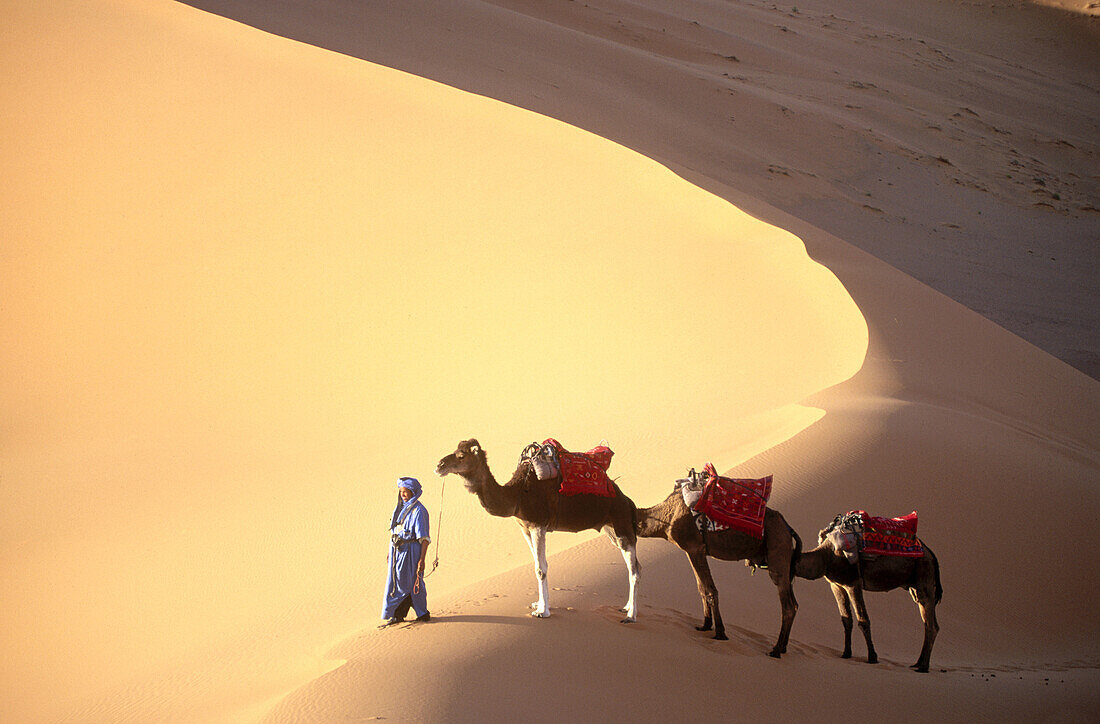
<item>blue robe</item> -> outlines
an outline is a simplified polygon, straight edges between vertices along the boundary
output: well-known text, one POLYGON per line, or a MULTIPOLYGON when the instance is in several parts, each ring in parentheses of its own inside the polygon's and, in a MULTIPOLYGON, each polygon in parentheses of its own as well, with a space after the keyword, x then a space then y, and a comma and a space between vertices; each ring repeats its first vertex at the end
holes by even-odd
POLYGON ((410 596, 412 608, 418 618, 428 613, 425 584, 422 576, 416 573, 421 554, 422 540, 429 541, 429 515, 424 505, 419 502, 420 484, 411 479, 403 479, 399 485, 413 490, 415 496, 406 502, 399 499, 391 521, 391 536, 396 535, 402 542, 399 546, 392 541, 389 548, 388 571, 382 614, 383 620, 392 618, 403 600, 410 596), (405 484, 406 480, 416 485, 405 484))

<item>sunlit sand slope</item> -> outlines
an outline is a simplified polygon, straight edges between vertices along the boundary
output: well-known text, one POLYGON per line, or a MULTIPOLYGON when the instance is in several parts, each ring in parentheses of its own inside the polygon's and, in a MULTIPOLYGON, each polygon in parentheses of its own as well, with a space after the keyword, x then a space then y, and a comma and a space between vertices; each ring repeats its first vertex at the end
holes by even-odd
MULTIPOLYGON (((273 710, 270 721, 332 720, 344 717, 482 720, 520 714, 533 721, 606 717, 658 722, 690 715, 789 720, 849 721, 853 701, 869 710, 888 710, 903 721, 968 721, 983 719, 1092 721, 1100 707, 1100 626, 1087 612, 1100 578, 1100 564, 1088 551, 1088 533, 1100 512, 1099 386, 1080 373, 866 254, 792 218, 785 219, 833 267, 867 315, 871 335, 867 358, 858 375, 809 399, 827 413, 817 424, 732 468, 735 474, 776 476, 772 501, 809 547, 835 514, 858 507, 889 516, 919 510, 919 533, 940 559, 944 597, 936 612, 941 627, 928 676, 910 671, 924 635, 917 610, 906 591, 866 595, 880 665, 868 665, 857 628, 853 660, 841 661, 842 631, 834 599, 823 581, 794 580, 799 606, 788 653, 778 662, 766 656, 779 629, 779 601, 770 579, 737 563, 711 561, 730 641, 717 641, 693 628, 702 620, 696 584, 684 556, 667 542, 642 540, 639 623, 618 623, 626 584, 622 564, 607 541, 592 541, 549 558, 553 618, 543 621, 523 615, 536 590, 528 565, 439 599, 433 623, 350 635, 329 653, 347 664, 295 692, 273 710), (423 673, 431 692, 413 699, 392 683, 391 671, 404 665, 423 673)), ((672 488, 667 478, 661 491, 635 496, 641 505, 652 505, 672 488)))
MULTIPOLYGON (((869 323, 868 358, 856 377, 809 399, 827 414, 808 430, 732 468, 738 473, 776 475, 775 502, 809 545, 833 514, 856 507, 889 514, 920 510, 921 533, 943 563, 942 629, 927 677, 908 671, 921 643, 918 614, 905 592, 867 596, 881 664, 866 665, 858 632, 853 661, 840 661, 841 630, 832 596, 822 582, 795 581, 800 604, 791 650, 780 663, 765 657, 778 628, 778 603, 770 581, 735 564, 713 563, 731 641, 717 642, 691 629, 700 619, 695 583, 681 554, 665 543, 644 542, 639 624, 618 624, 625 582, 619 558, 605 541, 593 541, 550 558, 553 618, 534 622, 522 613, 535 592, 529 564, 436 599, 436 624, 349 636, 330 653, 347 664, 295 692, 272 711, 276 721, 388 718, 483 720, 519 716, 528 720, 717 718, 849 721, 854 707, 907 721, 1048 720, 1092 721, 1100 709, 1099 627, 1087 613, 1100 573, 1086 539, 1100 511, 1100 387, 1089 378, 845 242, 852 241, 932 280, 968 279, 966 302, 978 310, 1010 310, 1003 323, 1044 317, 1068 348, 1092 335, 1087 276, 1095 258, 1080 245, 1091 241, 1088 162, 1096 148, 1083 131, 1095 126, 1094 64, 1076 63, 1097 46, 1075 42, 1089 33, 1017 3, 799 3, 799 9, 767 3, 643 2, 542 3, 502 0, 496 3, 415 4, 376 5, 362 11, 379 22, 337 32, 325 22, 354 4, 339 4, 300 27, 321 41, 383 43, 396 26, 417 28, 383 53, 401 66, 571 118, 669 162, 693 181, 797 234, 815 257, 837 274, 869 323), (392 672, 408 668, 428 683, 413 694, 395 685, 392 672)), ((669 478, 641 489, 635 499, 653 503, 672 485, 669 478)), ((500 556, 524 546, 504 541, 500 556)), ((288 3, 278 19, 295 17, 288 3)))
MULTIPOLYGON (((798 237, 753 218, 625 148, 544 117, 363 62, 271 36, 176 4, 121 1, 71 5, 5 1, 0 62, 3 89, 0 239, 0 418, 3 424, 0 550, 6 600, 0 643, 0 719, 208 718, 249 711, 335 664, 322 658, 328 643, 378 616, 386 527, 398 474, 424 478, 433 514, 440 503, 433 463, 464 437, 479 436, 500 476, 507 476, 523 443, 552 435, 576 449, 609 439, 618 453, 612 469, 627 493, 646 500, 664 491, 668 479, 707 456, 726 467, 793 434, 821 417, 797 402, 856 373, 868 348, 865 319, 832 273, 809 259, 798 237)), ((519 564, 526 559, 512 525, 486 516, 457 485, 446 493, 443 566, 430 583, 434 597, 519 564)))

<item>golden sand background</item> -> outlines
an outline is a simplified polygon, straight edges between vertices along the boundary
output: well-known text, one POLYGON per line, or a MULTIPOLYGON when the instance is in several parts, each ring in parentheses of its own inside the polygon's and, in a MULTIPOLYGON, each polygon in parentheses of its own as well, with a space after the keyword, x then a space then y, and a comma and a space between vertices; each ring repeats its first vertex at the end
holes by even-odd
POLYGON ((3 719, 229 719, 400 716, 407 703, 389 683, 394 666, 414 666, 433 686, 405 715, 417 719, 568 715, 667 717, 683 710, 672 694, 688 673, 792 691, 782 710, 808 713, 853 691, 927 701, 931 690, 946 719, 988 712, 1039 717, 1052 700, 1070 717, 1096 712, 1095 622, 1080 612, 1096 585, 1096 564, 1020 543, 1021 531, 1084 531, 1097 515, 1097 383, 832 235, 688 168, 669 168, 596 135, 514 106, 265 33, 176 4, 120 1, 69 5, 6 2, 3 51, 5 153, 0 367, 3 579, 3 719), (523 616, 534 577, 513 523, 488 517, 456 482, 447 487, 430 627, 374 633, 394 478, 412 474, 426 482, 429 509, 440 511, 434 462, 464 437, 478 436, 502 478, 525 443, 551 435, 578 449, 609 439, 622 489, 640 504, 656 502, 689 465, 777 476, 773 500, 807 541, 834 513, 857 506, 890 515, 921 509, 922 531, 946 565, 937 676, 921 679, 902 669, 918 636, 916 614, 902 592, 870 601, 884 666, 834 661, 840 626, 824 584, 801 583, 793 653, 777 664, 760 655, 779 618, 771 585, 734 564, 715 564, 733 641, 716 643, 690 630, 699 605, 684 559, 667 544, 644 541, 640 624, 614 624, 626 578, 614 550, 589 536, 551 535, 554 618, 542 623, 523 616), (826 675, 840 682, 824 705, 796 694, 826 675), (497 697, 514 677, 530 696, 497 697))

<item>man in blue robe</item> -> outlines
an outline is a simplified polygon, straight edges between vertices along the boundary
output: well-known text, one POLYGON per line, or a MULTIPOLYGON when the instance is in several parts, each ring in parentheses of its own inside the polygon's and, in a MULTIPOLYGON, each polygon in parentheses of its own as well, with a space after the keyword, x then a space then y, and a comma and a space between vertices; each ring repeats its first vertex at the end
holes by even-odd
POLYGON ((428 512, 419 499, 423 489, 416 478, 404 477, 398 481, 398 500, 391 519, 390 531, 391 539, 388 561, 388 573, 382 615, 384 627, 404 620, 410 604, 419 621, 428 621, 430 617, 427 607, 426 592, 423 576, 427 549, 430 542, 428 512))

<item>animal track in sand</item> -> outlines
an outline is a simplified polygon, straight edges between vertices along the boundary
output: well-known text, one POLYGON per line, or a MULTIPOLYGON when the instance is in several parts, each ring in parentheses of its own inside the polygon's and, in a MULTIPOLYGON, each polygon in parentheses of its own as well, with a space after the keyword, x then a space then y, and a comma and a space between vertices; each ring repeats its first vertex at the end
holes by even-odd
POLYGON ((948 671, 978 675, 1007 674, 1024 674, 1028 673, 1041 674, 1056 672, 1066 673, 1084 670, 1100 670, 1100 657, 1074 659, 1060 662, 1007 663, 1002 665, 968 666, 961 666, 947 667, 948 671))

